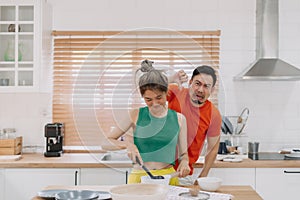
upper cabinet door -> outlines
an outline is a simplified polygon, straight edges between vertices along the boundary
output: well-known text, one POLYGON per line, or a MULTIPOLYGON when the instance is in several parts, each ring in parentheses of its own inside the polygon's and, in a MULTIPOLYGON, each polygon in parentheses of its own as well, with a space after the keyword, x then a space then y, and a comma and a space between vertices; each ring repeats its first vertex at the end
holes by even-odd
POLYGON ((43 24, 42 19, 45 19, 41 15, 48 12, 43 12, 45 1, 33 0, 26 1, 22 0, 16 1, 10 1, 1 3, 0 8, 0 91, 5 92, 14 91, 33 91, 39 89, 39 74, 41 66, 43 39, 42 31, 43 24))

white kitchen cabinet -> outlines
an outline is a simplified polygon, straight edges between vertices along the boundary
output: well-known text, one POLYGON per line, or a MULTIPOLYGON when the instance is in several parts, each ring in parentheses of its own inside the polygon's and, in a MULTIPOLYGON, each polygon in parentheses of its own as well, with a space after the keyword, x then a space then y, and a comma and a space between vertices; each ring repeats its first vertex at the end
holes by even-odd
POLYGON ((125 168, 81 168, 80 175, 80 184, 83 185, 109 185, 126 184, 127 176, 130 172, 131 169, 125 168))
POLYGON ((0 9, 0 84, 1 92, 18 91, 34 91, 38 89, 39 83, 40 73, 46 69, 50 69, 50 63, 51 59, 50 55, 51 39, 51 16, 47 10, 48 8, 46 0, 1 0, 0 9))
POLYGON ((75 169, 65 168, 64 169, 58 168, 28 168, 18 169, 6 168, 4 174, 5 174, 4 183, 5 187, 4 188, 4 200, 15 199, 30 199, 37 194, 37 192, 50 185, 75 185, 76 175, 78 175, 79 169, 75 169))
POLYGON ((222 185, 248 185, 255 189, 255 168, 211 168, 211 169, 208 176, 218 177, 222 179, 223 180, 222 185))
POLYGON ((0 169, 0 200, 4 200, 4 169, 0 169))
POLYGON ((261 197, 265 200, 272 200, 293 199, 299 199, 300 179, 300 168, 256 168, 256 190, 261 197))

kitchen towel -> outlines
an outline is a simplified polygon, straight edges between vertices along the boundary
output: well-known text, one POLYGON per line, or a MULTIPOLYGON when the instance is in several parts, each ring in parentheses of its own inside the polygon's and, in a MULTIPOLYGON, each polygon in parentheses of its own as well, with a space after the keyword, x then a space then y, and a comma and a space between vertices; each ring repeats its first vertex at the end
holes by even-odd
MULTIPOLYGON (((169 190, 167 197, 167 200, 189 200, 192 198, 188 198, 179 196, 179 194, 185 192, 189 192, 189 188, 180 187, 176 186, 168 186, 170 187, 169 190)), ((233 195, 229 194, 219 193, 211 192, 201 191, 201 192, 209 194, 210 196, 209 200, 229 200, 233 199, 233 195)))

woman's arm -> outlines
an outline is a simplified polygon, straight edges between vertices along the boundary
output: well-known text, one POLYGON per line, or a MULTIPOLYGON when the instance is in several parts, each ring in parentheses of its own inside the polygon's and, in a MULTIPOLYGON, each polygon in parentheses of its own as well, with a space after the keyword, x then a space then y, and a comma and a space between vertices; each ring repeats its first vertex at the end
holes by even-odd
POLYGON ((179 165, 177 170, 179 173, 179 177, 184 177, 188 175, 190 173, 189 160, 187 149, 187 131, 186 118, 181 113, 177 113, 178 117, 179 124, 180 126, 180 130, 178 143, 179 151, 179 165))
POLYGON ((110 132, 107 136, 108 141, 109 145, 103 145, 102 148, 108 150, 112 150, 127 149, 127 153, 129 158, 135 163, 136 163, 136 155, 140 160, 143 165, 143 162, 138 150, 138 149, 134 143, 132 133, 128 132, 127 132, 130 128, 134 129, 135 127, 139 112, 139 109, 135 109, 130 111, 130 117, 125 117, 121 120, 118 123, 118 127, 114 128, 112 132, 110 132), (124 141, 118 139, 125 134, 126 133, 124 141))
POLYGON ((127 115, 122 118, 118 123, 118 126, 117 126, 110 132, 106 135, 107 137, 107 141, 104 141, 101 146, 102 146, 103 149, 108 150, 112 150, 125 149, 127 146, 125 142, 118 139, 122 136, 131 128, 133 128, 135 127, 136 115, 138 114, 138 110, 134 109, 136 110, 131 110, 129 114, 129 118, 127 115))

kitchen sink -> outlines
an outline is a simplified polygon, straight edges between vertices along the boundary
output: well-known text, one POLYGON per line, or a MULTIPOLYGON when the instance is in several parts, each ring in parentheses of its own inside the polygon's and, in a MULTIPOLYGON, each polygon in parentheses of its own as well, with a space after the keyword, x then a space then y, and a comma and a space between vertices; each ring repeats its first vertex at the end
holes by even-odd
POLYGON ((119 155, 105 154, 101 159, 101 161, 110 162, 120 162, 124 163, 122 162, 130 163, 132 162, 128 156, 126 155, 119 155))

